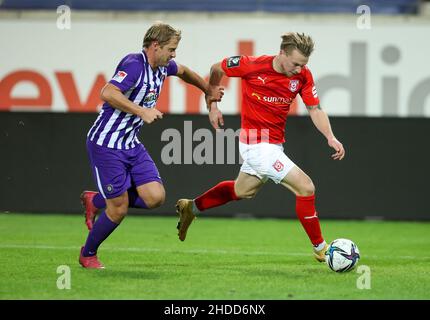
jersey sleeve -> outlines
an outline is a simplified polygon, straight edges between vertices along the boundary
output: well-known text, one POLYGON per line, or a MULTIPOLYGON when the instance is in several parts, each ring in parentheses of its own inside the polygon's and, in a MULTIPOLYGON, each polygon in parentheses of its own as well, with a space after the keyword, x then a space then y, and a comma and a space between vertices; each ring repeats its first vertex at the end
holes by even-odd
POLYGON ((233 56, 222 59, 221 66, 227 76, 232 77, 243 77, 251 71, 250 66, 250 58, 247 56, 242 56, 233 56))
POLYGON ((143 67, 141 62, 132 55, 129 55, 124 58, 120 62, 117 67, 114 75, 109 82, 119 88, 123 93, 134 87, 136 83, 141 76, 143 71, 143 67))
POLYGON ((301 89, 300 94, 301 97, 303 101, 306 106, 311 106, 318 105, 320 102, 317 93, 315 85, 312 74, 309 69, 307 69, 305 75, 305 83, 301 89))
POLYGON ((170 60, 167 66, 167 76, 176 75, 178 72, 178 68, 177 64, 174 60, 170 60))

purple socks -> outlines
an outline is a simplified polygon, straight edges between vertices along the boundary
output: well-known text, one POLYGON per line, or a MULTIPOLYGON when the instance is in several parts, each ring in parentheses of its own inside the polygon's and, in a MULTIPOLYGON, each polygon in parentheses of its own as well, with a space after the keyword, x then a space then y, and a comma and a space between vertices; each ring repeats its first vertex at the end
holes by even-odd
POLYGON ((128 192, 129 202, 129 207, 136 208, 141 208, 148 209, 148 208, 145 203, 139 196, 136 189, 134 188, 130 188, 126 191, 128 192))
POLYGON ((96 255, 98 248, 103 241, 115 230, 118 225, 109 219, 104 210, 103 210, 99 217, 95 223, 87 238, 82 254, 85 257, 93 256, 96 255))
MULTIPOLYGON (((106 214, 105 210, 103 210, 96 221, 94 225, 87 238, 82 254, 85 257, 87 257, 96 255, 99 246, 119 225, 110 220, 106 214)), ((129 203, 129 207, 138 208, 142 208, 146 209, 148 208, 144 202, 139 196, 135 188, 129 188, 128 191, 129 203)), ((106 201, 100 193, 97 193, 93 199, 93 203, 96 208, 101 209, 106 207, 106 201)))
POLYGON ((93 201, 93 205, 97 208, 99 209, 107 207, 106 206, 106 202, 101 193, 98 193, 94 196, 93 201))
MULTIPOLYGON (((143 200, 139 197, 136 189, 134 188, 130 188, 126 191, 128 192, 129 202, 129 207, 135 208, 139 208, 148 209, 148 208, 143 200)), ((93 201, 93 203, 96 208, 101 209, 106 207, 106 202, 102 195, 98 193, 94 196, 93 201)))

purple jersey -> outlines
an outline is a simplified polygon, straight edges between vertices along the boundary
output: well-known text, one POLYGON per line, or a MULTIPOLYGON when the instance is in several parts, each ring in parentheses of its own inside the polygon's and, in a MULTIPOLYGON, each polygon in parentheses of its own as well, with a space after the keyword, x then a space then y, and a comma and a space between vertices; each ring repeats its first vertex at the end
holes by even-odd
MULTIPOLYGON (((159 67, 154 71, 149 64, 146 54, 143 50, 141 53, 133 53, 126 56, 121 60, 116 69, 114 77, 108 82, 118 87, 127 98, 134 103, 146 108, 154 108, 160 94, 161 88, 166 77, 172 75, 177 75, 178 66, 172 59, 166 67, 159 67)), ((98 145, 114 149, 128 149, 133 148, 141 142, 137 139, 137 135, 144 122, 141 118, 114 108, 105 101, 98 117, 87 135, 88 139, 98 145)))

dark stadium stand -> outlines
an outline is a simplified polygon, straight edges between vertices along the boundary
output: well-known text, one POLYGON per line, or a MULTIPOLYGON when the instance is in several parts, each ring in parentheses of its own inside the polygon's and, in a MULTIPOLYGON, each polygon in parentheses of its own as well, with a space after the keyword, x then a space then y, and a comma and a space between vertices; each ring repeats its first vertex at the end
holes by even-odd
POLYGON ((0 9, 27 10, 45 10, 54 9, 61 5, 67 5, 73 9, 82 10, 110 10, 133 11, 139 10, 144 11, 186 11, 221 12, 273 12, 296 13, 356 13, 357 8, 361 5, 367 5, 371 8, 371 12, 377 14, 418 14, 421 0, 370 0, 366 1, 358 0, 219 0, 215 1, 211 0, 156 0, 151 1, 143 0, 95 0, 91 1, 83 0, 4 0, 0 2, 0 9))

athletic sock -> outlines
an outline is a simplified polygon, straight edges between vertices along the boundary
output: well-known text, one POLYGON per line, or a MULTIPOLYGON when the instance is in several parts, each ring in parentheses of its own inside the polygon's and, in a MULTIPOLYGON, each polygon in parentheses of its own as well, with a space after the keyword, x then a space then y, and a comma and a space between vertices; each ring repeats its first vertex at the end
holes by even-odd
POLYGON ((148 209, 147 205, 145 203, 139 196, 135 187, 134 187, 127 189, 129 201, 129 207, 136 208, 141 208, 148 209))
POLYGON ((198 208, 195 203, 195 200, 193 200, 192 207, 192 212, 196 215, 200 213, 201 212, 198 208))
POLYGON ((326 242, 324 241, 319 244, 317 245, 314 245, 314 249, 315 251, 319 251, 323 250, 326 244, 326 242))
POLYGON ((106 202, 101 193, 97 193, 93 198, 92 203, 93 201, 93 205, 98 209, 101 209, 106 207, 106 202))
POLYGON ((221 182, 201 195, 195 198, 194 202, 196 207, 199 211, 203 211, 215 207, 220 206, 228 202, 235 200, 241 200, 237 196, 234 190, 235 181, 231 180, 229 181, 225 181, 221 182))
POLYGON ((93 256, 97 254, 97 250, 100 245, 116 228, 119 224, 115 223, 109 219, 104 209, 95 223, 87 238, 82 254, 85 257, 93 256))
POLYGON ((321 231, 319 220, 315 208, 315 195, 310 196, 296 196, 296 212, 298 217, 310 240, 315 247, 323 243, 324 240, 322 236, 321 231))
MULTIPOLYGON (((145 203, 138 195, 137 191, 134 187, 127 189, 129 200, 129 207, 136 208, 141 208, 148 209, 147 205, 145 203)), ((106 202, 102 195, 98 192, 93 198, 93 204, 96 208, 101 209, 106 207, 106 202)))

